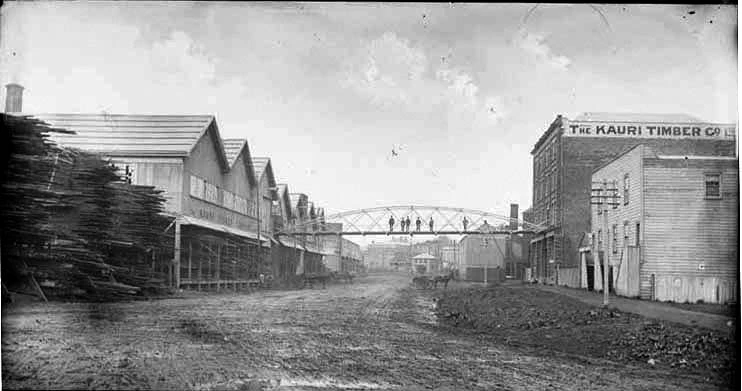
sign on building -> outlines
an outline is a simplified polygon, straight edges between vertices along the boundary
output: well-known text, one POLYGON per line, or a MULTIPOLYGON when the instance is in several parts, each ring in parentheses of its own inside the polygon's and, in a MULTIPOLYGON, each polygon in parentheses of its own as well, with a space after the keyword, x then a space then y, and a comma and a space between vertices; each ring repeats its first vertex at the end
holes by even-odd
POLYGON ((565 121, 563 137, 602 137, 647 138, 714 140, 734 140, 736 135, 736 126, 732 124, 688 123, 684 124, 678 123, 671 123, 651 122, 647 123, 633 122, 611 122, 589 121, 565 121))

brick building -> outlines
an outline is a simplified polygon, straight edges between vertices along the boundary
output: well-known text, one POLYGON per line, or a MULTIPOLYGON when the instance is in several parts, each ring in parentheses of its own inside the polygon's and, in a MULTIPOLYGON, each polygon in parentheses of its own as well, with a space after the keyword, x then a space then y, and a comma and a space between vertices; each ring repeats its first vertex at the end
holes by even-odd
MULTIPOLYGON (((651 148, 639 145, 596 171, 592 177, 594 183, 604 183, 617 190, 618 199, 610 205, 594 206, 592 212, 592 232, 596 258, 606 260, 609 268, 609 288, 619 295, 666 301, 726 303, 737 299, 739 218, 738 161, 735 157, 659 155, 651 148)), ((582 277, 588 288, 602 289, 601 261, 592 266, 586 262, 582 269, 582 277)))
POLYGON ((547 226, 531 240, 530 253, 533 277, 542 282, 550 282, 576 287, 580 286, 580 258, 578 249, 587 245, 591 230, 590 207, 591 175, 594 170, 641 143, 662 154, 712 156, 736 156, 735 124, 711 124, 686 115, 676 114, 645 114, 585 113, 571 121, 559 114, 536 143, 531 153, 533 157, 533 193, 531 217, 533 222, 547 226))

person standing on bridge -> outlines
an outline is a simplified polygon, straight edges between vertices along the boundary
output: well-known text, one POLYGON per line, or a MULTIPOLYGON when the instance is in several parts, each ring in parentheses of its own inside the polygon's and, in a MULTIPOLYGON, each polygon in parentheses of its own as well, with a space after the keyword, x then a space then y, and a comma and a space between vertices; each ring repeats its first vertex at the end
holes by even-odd
POLYGON ((394 225, 395 221, 393 217, 394 216, 390 216, 389 223, 389 232, 390 234, 393 230, 394 225))
POLYGON ((400 226, 400 231, 403 232, 404 232, 405 228, 405 222, 404 218, 401 218, 399 222, 400 226))
POLYGON ((416 231, 418 231, 419 232, 421 228, 421 223, 422 223, 420 218, 418 215, 416 222, 416 231))
POLYGON ((406 231, 409 232, 410 228, 411 220, 410 222, 409 216, 407 216, 405 221, 406 225, 406 231))
POLYGON ((433 232, 434 230, 434 222, 432 216, 431 217, 429 223, 430 232, 433 232))
POLYGON ((463 231, 465 231, 466 232, 468 224, 468 221, 466 217, 464 217, 463 220, 462 225, 463 223, 463 231))

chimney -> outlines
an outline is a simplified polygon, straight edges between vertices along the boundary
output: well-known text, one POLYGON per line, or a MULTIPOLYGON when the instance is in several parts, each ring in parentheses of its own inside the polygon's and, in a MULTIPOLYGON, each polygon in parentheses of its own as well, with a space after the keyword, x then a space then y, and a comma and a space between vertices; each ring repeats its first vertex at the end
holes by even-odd
POLYGON ((22 112, 22 102, 23 88, 20 84, 11 83, 6 85, 6 104, 5 113, 18 113, 22 112))
POLYGON ((517 230, 518 228, 518 204, 510 204, 510 230, 517 230))

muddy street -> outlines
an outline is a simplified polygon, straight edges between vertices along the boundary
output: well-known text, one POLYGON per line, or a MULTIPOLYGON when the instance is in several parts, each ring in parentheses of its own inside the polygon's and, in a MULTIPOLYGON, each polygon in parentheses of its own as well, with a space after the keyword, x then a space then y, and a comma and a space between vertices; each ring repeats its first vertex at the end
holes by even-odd
POLYGON ((240 389, 244 390, 343 389, 453 390, 616 389, 715 389, 698 377, 682 377, 672 373, 572 355, 512 347, 494 336, 453 330, 440 324, 433 312, 433 298, 441 292, 414 289, 407 274, 377 274, 358 279, 351 284, 336 283, 323 288, 286 291, 263 291, 251 294, 187 294, 182 298, 152 301, 99 304, 40 304, 2 308, 2 381, 5 388, 56 389, 240 389))

